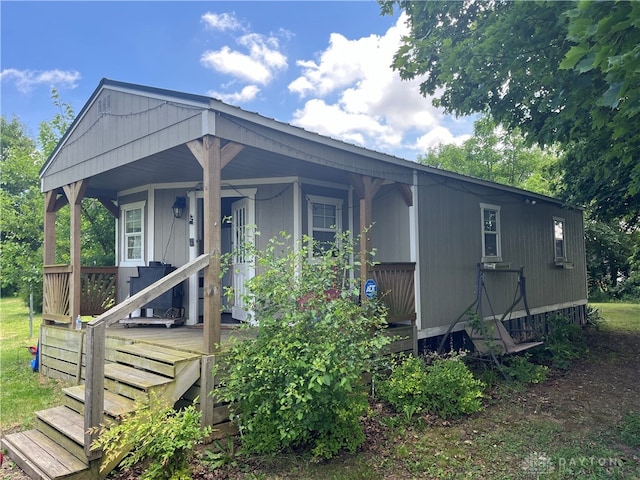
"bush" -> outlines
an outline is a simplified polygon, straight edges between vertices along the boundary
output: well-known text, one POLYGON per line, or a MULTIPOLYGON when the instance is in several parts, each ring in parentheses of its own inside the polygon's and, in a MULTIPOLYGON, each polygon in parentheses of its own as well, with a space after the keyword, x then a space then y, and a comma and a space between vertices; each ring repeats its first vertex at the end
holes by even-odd
POLYGON ((190 479, 189 463, 195 454, 194 447, 212 432, 210 428, 201 428, 201 412, 192 405, 177 412, 154 397, 135 412, 124 417, 119 424, 112 426, 102 426, 97 440, 92 444, 92 448, 103 448, 105 464, 115 460, 133 444, 133 448, 122 461, 122 466, 130 467, 148 459, 149 465, 141 477, 144 480, 177 480, 190 479))
POLYGON ((548 363, 555 368, 564 369, 568 369, 572 361, 577 359, 586 354, 588 350, 587 340, 586 335, 582 327, 573 323, 567 318, 561 315, 553 315, 547 319, 547 328, 549 333, 544 337, 544 344, 542 349, 536 349, 533 354, 536 363, 548 363))
POLYGON ((410 420, 415 413, 426 411, 436 414, 441 417, 446 418, 474 413, 482 410, 482 392, 485 386, 483 382, 477 380, 458 355, 447 358, 436 358, 431 365, 427 366, 422 358, 409 357, 401 363, 394 366, 388 379, 382 382, 379 389, 381 397, 390 404, 398 411, 404 413, 406 420, 410 420))
POLYGON ((225 354, 225 362, 214 371, 224 386, 215 392, 217 400, 230 401, 232 417, 239 427, 242 448, 245 453, 274 454, 293 448, 309 448, 316 458, 330 458, 343 449, 354 451, 365 439, 359 420, 368 408, 366 391, 361 374, 372 369, 372 363, 388 339, 379 332, 384 325, 384 311, 373 302, 359 304, 357 286, 349 283, 349 257, 354 250, 346 235, 311 262, 307 261, 310 248, 318 252, 319 246, 308 240, 297 249, 293 249, 285 239, 271 239, 266 250, 246 252, 255 260, 258 274, 247 282, 248 300, 259 328, 257 337, 232 344, 225 354))
POLYGON ((485 386, 482 382, 476 379, 460 357, 455 356, 446 359, 438 358, 426 368, 428 373, 426 389, 428 389, 427 406, 428 410, 444 418, 474 413, 482 410, 482 392, 485 386))
POLYGON ((526 356, 513 356, 506 359, 503 365, 506 373, 509 378, 519 383, 528 384, 535 384, 543 382, 548 378, 548 367, 543 365, 538 365, 529 361, 529 356, 525 355, 526 356))
POLYGON ((421 413, 426 408, 426 396, 427 372, 426 365, 423 359, 418 357, 410 356, 393 365, 391 374, 387 379, 383 380, 379 383, 378 391, 381 398, 392 406, 399 412, 403 413, 407 422, 410 422, 415 414, 421 413))

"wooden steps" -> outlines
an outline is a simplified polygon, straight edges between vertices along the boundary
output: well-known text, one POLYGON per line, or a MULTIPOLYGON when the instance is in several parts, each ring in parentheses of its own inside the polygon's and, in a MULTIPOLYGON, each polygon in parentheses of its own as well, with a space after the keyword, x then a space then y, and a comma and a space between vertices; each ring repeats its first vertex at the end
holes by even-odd
MULTIPOLYGON (((104 395, 104 414, 114 420, 120 419, 123 415, 135 411, 136 405, 134 401, 111 392, 105 390, 104 395)), ((65 396, 64 401, 66 406, 84 416, 84 405, 85 387, 83 384, 63 389, 65 396)))
POLYGON ((53 480, 58 479, 91 479, 88 461, 84 462, 70 453, 64 448, 39 431, 34 430, 12 434, 4 438, 2 442, 3 446, 8 452, 13 461, 28 475, 33 479, 53 480))
MULTIPOLYGON (((63 405, 42 411, 36 412, 36 429, 9 435, 2 439, 2 445, 16 464, 34 480, 90 480, 102 478, 109 472, 99 472, 100 461, 89 462, 85 453, 84 416, 85 385, 78 385, 63 389, 65 396, 63 405)), ((147 344, 140 343, 116 346, 113 355, 117 362, 105 364, 104 423, 119 421, 124 415, 136 411, 136 401, 147 401, 151 392, 173 404, 197 381, 200 375, 200 355, 147 344)))

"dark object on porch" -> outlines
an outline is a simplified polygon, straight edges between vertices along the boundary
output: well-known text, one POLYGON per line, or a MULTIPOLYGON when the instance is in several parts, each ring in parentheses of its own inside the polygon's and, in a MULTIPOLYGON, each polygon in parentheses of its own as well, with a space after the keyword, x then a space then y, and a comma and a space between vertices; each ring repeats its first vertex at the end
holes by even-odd
MULTIPOLYGON (((160 262, 150 262, 149 267, 138 267, 138 277, 130 277, 130 295, 134 295, 175 270, 177 269, 169 264, 163 264, 160 262)), ((179 284, 143 306, 143 309, 156 309, 166 311, 171 308, 182 308, 183 292, 182 284, 179 284)))
MULTIPOLYGON (((120 320, 120 323, 127 327, 131 325, 163 325, 169 328, 174 325, 182 325, 185 321, 184 314, 184 310, 182 306, 183 300, 183 289, 181 283, 166 292, 162 294, 142 307, 140 317, 128 318, 120 320), (155 311, 151 317, 146 317, 146 309, 151 309, 155 311)), ((160 262, 150 262, 149 267, 138 267, 138 277, 130 277, 130 295, 134 295, 175 270, 177 269, 169 264, 164 264, 160 262)))

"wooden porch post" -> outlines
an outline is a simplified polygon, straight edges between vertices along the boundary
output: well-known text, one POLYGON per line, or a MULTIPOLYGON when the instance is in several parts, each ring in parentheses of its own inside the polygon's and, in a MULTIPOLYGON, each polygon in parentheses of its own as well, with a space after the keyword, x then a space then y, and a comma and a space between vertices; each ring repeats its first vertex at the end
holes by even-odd
POLYGON ((354 189, 360 200, 360 228, 361 232, 360 245, 360 259, 361 297, 363 300, 366 298, 364 290, 366 280, 370 277, 370 269, 367 256, 371 249, 371 240, 370 231, 364 231, 372 225, 372 201, 379 189, 383 183, 383 179, 364 176, 352 175, 351 178, 354 189))
POLYGON ((205 135, 201 140, 194 140, 186 144, 203 169, 204 209, 204 251, 212 254, 209 260, 209 266, 204 268, 204 282, 203 327, 204 341, 203 350, 207 353, 214 353, 216 346, 220 344, 221 300, 220 256, 221 252, 221 170, 245 147, 230 141, 222 148, 220 138, 210 135, 205 135))
POLYGON ((218 137, 208 135, 203 138, 204 153, 203 157, 204 209, 204 250, 213 254, 209 260, 209 265, 204 270, 204 307, 203 311, 204 331, 204 353, 213 353, 220 343, 221 315, 221 283, 220 272, 221 232, 221 171, 222 167, 220 141, 218 137))
POLYGON ((55 191, 49 191, 45 193, 44 231, 44 265, 53 265, 55 262, 56 224, 55 226, 56 214, 55 206, 56 200, 56 195, 55 191))
POLYGON ((81 300, 81 205, 84 194, 88 185, 88 180, 85 179, 63 187, 64 191, 69 203, 70 209, 70 255, 72 271, 70 278, 69 289, 70 300, 69 305, 71 320, 68 328, 74 328, 74 319, 80 314, 81 300))

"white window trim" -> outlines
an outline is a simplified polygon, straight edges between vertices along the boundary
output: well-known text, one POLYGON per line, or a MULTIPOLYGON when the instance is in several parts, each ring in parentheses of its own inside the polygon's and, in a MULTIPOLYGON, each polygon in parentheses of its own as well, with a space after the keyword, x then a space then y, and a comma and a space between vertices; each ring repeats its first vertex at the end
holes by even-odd
POLYGON ((482 263, 489 262, 502 262, 501 233, 501 206, 495 205, 480 203, 480 208, 481 244, 482 244, 481 259, 482 263), (493 256, 485 256, 486 248, 485 241, 484 218, 484 210, 493 210, 497 211, 496 226, 496 247, 497 255, 493 256))
POLYGON ((145 242, 145 224, 146 218, 145 211, 146 201, 140 201, 121 205, 121 211, 122 227, 120 230, 120 234, 121 256, 119 266, 125 267, 145 266, 145 260, 146 247, 145 242), (130 210, 141 209, 141 259, 127 259, 126 229, 124 224, 126 220, 126 212, 130 210))
MULTIPOLYGON (((306 195, 307 201, 307 217, 308 223, 307 234, 312 241, 314 230, 323 231, 332 231, 339 235, 342 231, 342 224, 343 220, 342 211, 343 200, 338 198, 313 195, 306 195), (336 223, 337 221, 336 229, 314 229, 313 224, 313 203, 319 203, 333 205, 336 207, 336 223)), ((311 260, 313 257, 313 248, 309 248, 308 256, 311 260)))
POLYGON ((565 218, 553 216, 553 227, 552 231, 553 239, 553 251, 554 261, 566 262, 567 260, 566 230, 566 223, 565 218), (556 246, 555 225, 556 222, 562 222, 562 231, 563 235, 562 237, 563 247, 563 256, 558 257, 556 254, 556 246))

